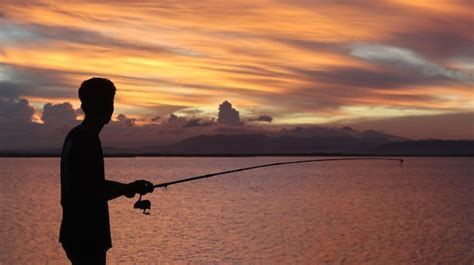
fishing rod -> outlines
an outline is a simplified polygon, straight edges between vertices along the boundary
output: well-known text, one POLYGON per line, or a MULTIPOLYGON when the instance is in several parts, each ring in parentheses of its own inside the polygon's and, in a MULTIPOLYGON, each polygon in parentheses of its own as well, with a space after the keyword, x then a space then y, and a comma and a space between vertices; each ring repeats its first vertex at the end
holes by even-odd
MULTIPOLYGON (((316 162, 344 161, 359 160, 374 160, 397 161, 400 163, 400 166, 403 166, 404 159, 395 158, 361 157, 355 158, 336 158, 318 159, 302 160, 294 161, 280 162, 265 164, 249 167, 240 168, 236 169, 213 173, 192 177, 166 182, 161 183, 153 185, 153 188, 167 188, 168 186, 191 181, 227 174, 260 168, 276 166, 292 164, 296 164, 316 162)), ((151 202, 148 200, 142 200, 142 196, 141 194, 138 200, 134 205, 134 208, 143 210, 143 214, 150 214, 146 210, 151 209, 151 202)))

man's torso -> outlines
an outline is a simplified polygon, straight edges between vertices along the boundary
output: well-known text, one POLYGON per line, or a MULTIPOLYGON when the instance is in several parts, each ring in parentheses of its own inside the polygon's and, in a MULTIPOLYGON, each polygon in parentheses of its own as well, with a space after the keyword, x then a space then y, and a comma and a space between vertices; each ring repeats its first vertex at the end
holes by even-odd
POLYGON ((63 216, 60 233, 60 241, 66 247, 78 249, 103 251, 111 247, 109 218, 107 202, 103 196, 103 192, 105 181, 102 149, 98 136, 91 133, 79 126, 70 131, 66 139, 63 148, 61 158, 61 203, 63 210, 63 216))

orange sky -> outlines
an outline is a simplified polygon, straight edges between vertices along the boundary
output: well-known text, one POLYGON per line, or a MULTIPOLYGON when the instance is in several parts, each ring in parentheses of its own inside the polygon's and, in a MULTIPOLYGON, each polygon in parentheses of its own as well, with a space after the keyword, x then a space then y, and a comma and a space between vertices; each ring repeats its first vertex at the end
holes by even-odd
POLYGON ((258 0, 246 1, 130 1, 118 0, 96 1, 38 1, 4 0, 1 31, 0 70, 1 94, 27 99, 36 110, 39 121, 43 104, 69 102, 79 108, 76 92, 81 81, 92 76, 104 76, 114 81, 118 89, 116 111, 138 119, 145 124, 153 117, 178 114, 198 113, 203 116, 216 116, 218 105, 224 100, 230 100, 244 118, 270 114, 275 124, 306 124, 427 115, 441 115, 472 112, 474 104, 472 89, 474 77, 474 37, 472 33, 474 12, 473 2, 463 0, 417 1, 305 0, 283 1, 258 0))

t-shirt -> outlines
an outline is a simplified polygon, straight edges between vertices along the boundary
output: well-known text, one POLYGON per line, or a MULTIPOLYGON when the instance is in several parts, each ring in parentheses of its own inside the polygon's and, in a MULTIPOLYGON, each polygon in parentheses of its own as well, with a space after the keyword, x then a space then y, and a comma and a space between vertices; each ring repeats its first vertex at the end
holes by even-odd
POLYGON ((61 156, 61 203, 63 211, 63 216, 60 231, 60 236, 59 240, 65 248, 69 248, 79 251, 103 251, 112 247, 111 243, 109 217, 107 201, 103 194, 105 183, 103 155, 99 136, 85 129, 80 125, 70 131, 65 140, 61 156))

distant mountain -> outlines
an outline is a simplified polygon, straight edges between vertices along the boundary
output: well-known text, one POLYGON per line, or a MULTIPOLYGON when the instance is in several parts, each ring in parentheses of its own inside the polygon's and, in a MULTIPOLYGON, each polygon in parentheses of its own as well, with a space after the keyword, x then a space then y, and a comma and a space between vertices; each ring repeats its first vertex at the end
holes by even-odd
POLYGON ((375 154, 386 155, 474 155, 474 141, 464 140, 413 140, 384 133, 379 131, 369 130, 360 132, 349 127, 337 128, 313 126, 314 127, 298 127, 291 129, 285 129, 269 134, 258 133, 254 134, 242 134, 226 135, 222 134, 212 135, 202 135, 189 138, 174 144, 153 148, 153 152, 162 154, 205 155, 218 154, 222 155, 263 154, 272 154, 276 155, 283 154, 352 154, 371 155, 375 154))
POLYGON ((378 153, 385 154, 396 154, 419 155, 474 155, 474 141, 470 140, 420 140, 416 141, 408 141, 389 143, 382 145, 377 149, 378 153))
POLYGON ((386 134, 382 132, 372 131, 359 132, 347 127, 341 129, 321 127, 305 128, 298 127, 291 130, 285 129, 271 135, 262 134, 212 135, 202 135, 189 138, 177 143, 157 148, 155 152, 170 154, 296 154, 319 153, 352 153, 369 154, 374 152, 380 145, 403 141, 407 141, 408 139, 386 134))

